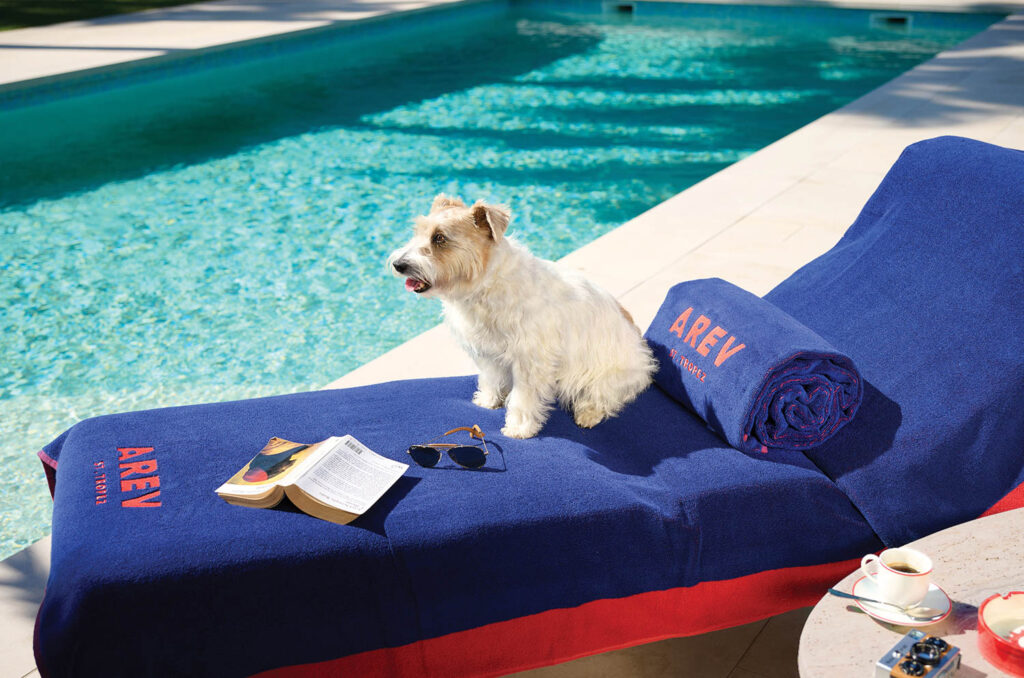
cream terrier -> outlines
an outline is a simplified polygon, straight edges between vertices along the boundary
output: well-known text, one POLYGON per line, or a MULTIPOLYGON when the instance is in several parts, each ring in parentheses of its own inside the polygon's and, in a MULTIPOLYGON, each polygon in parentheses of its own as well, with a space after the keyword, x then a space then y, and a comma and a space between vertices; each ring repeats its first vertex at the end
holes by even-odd
POLYGON ((611 295, 577 274, 533 256, 525 247, 504 236, 511 217, 507 207, 478 202, 468 208, 461 200, 440 194, 434 200, 429 214, 416 218, 413 237, 406 246, 393 252, 388 261, 396 274, 406 277, 405 288, 413 293, 441 298, 446 323, 479 368, 478 388, 472 402, 485 408, 507 407, 503 435, 526 439, 539 433, 555 400, 571 411, 577 424, 587 429, 616 414, 648 386, 657 365, 650 350, 628 314, 611 295))

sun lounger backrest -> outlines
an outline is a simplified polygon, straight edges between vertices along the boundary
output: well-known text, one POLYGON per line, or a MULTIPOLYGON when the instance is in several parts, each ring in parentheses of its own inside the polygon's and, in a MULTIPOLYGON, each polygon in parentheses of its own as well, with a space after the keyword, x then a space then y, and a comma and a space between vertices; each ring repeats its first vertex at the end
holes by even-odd
POLYGON ((886 544, 901 544, 947 526, 977 517, 1024 482, 1024 153, 962 138, 944 137, 913 144, 904 151, 841 241, 765 296, 850 356, 861 369, 867 385, 859 414, 841 435, 806 455, 841 486, 886 544))

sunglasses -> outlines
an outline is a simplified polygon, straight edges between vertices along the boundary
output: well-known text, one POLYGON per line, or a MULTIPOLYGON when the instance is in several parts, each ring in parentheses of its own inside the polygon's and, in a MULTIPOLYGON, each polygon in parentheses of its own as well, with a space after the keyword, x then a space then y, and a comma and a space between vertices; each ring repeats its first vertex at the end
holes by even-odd
POLYGON ((450 459, 459 466, 469 469, 479 469, 486 463, 488 452, 483 432, 476 424, 471 427, 462 427, 453 429, 424 444, 410 446, 407 452, 418 465, 430 468, 435 466, 441 459, 442 449, 447 452, 450 459), (435 443, 434 441, 457 432, 468 432, 471 437, 480 440, 483 446, 447 443, 435 443))

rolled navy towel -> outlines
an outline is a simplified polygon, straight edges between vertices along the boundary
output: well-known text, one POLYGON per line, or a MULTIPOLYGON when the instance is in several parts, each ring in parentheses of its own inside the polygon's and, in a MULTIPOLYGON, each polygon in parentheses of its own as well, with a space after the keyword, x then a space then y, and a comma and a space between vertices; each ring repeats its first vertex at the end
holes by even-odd
POLYGON ((805 450, 822 444, 853 418, 862 400, 863 384, 855 365, 823 338, 770 303, 724 280, 715 278, 683 282, 672 287, 645 336, 661 366, 654 379, 663 390, 697 414, 734 447, 741 450, 767 452, 772 449, 805 450))

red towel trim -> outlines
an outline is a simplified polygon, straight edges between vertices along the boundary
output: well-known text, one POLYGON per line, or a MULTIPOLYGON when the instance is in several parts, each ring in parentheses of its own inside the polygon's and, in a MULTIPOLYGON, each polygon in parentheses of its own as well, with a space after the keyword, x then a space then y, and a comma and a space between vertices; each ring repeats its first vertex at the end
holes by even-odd
POLYGON ((1007 511, 1024 507, 1024 483, 1022 483, 1008 493, 979 517, 983 517, 1007 511))
POLYGON ((55 470, 59 463, 44 452, 46 451, 40 450, 37 454, 42 462, 47 466, 55 470))
POLYGON ((52 499, 55 493, 56 473, 58 462, 45 453, 45 451, 40 450, 37 454, 43 464, 51 498, 52 499))
POLYGON ((859 567, 859 559, 821 565, 770 570, 729 580, 700 583, 694 586, 638 594, 624 598, 593 601, 574 608, 556 609, 433 638, 394 648, 383 648, 323 662, 285 667, 257 674, 261 678, 282 678, 343 676, 400 676, 404 677, 455 676, 491 677, 554 664, 589 655, 674 637, 688 636, 743 624, 818 602, 827 588, 859 567))

